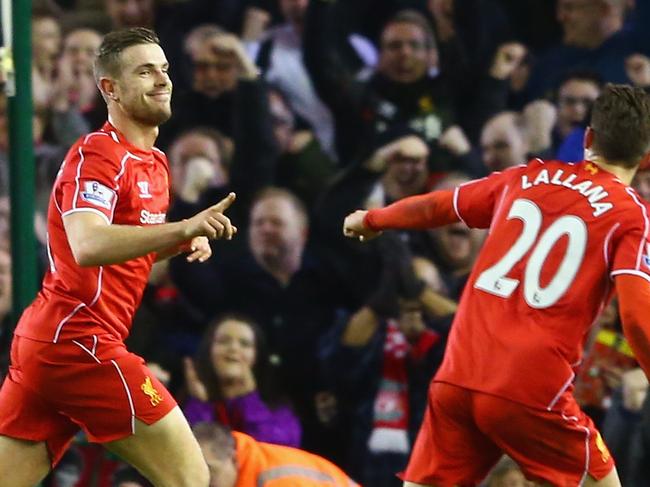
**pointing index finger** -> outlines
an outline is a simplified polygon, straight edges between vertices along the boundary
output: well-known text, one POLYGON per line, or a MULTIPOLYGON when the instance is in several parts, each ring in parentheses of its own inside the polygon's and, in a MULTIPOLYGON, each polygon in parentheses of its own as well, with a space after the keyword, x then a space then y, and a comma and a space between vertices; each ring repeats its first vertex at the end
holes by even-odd
POLYGON ((229 208, 236 198, 236 196, 234 192, 230 192, 228 195, 212 207, 214 209, 222 213, 227 209, 229 208))

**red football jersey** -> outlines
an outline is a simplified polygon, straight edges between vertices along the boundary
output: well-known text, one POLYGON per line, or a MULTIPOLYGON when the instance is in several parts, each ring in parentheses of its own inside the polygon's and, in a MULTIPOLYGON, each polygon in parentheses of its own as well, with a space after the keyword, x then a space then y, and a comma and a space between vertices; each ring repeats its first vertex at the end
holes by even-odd
POLYGON ((649 226, 646 206, 634 190, 624 184, 612 174, 589 162, 570 164, 533 160, 526 166, 520 166, 459 186, 454 194, 454 206, 459 217, 470 227, 489 228, 489 233, 467 283, 451 332, 445 358, 434 380, 501 396, 531 406, 552 409, 566 391, 571 391, 576 367, 582 359, 583 348, 593 322, 613 293, 612 277, 618 274, 632 274, 650 280, 650 243, 648 239, 649 226))
POLYGON ((63 225, 63 216, 77 212, 93 212, 112 224, 141 226, 164 223, 169 202, 169 167, 165 156, 160 150, 144 151, 132 145, 108 122, 100 131, 86 135, 71 147, 56 178, 50 199, 47 222, 49 268, 44 278, 42 288, 34 301, 24 312, 16 329, 16 335, 43 341, 54 341, 108 333, 121 341, 128 335, 134 313, 139 304, 155 257, 154 253, 120 264, 95 267, 80 267, 74 260, 63 225))

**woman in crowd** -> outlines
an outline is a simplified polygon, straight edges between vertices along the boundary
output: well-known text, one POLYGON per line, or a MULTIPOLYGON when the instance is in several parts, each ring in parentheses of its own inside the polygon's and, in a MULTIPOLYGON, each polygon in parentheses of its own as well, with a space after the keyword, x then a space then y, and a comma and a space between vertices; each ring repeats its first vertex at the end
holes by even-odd
POLYGON ((218 421, 236 430, 247 434, 260 441, 296 447, 300 445, 301 427, 290 406, 278 394, 279 388, 273 379, 274 369, 267 351, 262 330, 248 318, 235 315, 226 315, 213 322, 204 335, 195 361, 189 358, 185 360, 186 380, 189 396, 183 408, 190 425, 200 421, 218 421))

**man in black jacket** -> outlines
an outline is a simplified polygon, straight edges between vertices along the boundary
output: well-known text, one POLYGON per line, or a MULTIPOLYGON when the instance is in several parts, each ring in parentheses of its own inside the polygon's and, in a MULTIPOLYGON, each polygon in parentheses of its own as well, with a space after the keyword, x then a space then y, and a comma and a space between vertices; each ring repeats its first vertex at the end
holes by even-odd
POLYGON ((359 157, 367 156, 368 149, 377 145, 377 140, 385 131, 399 128, 415 130, 431 148, 430 165, 434 171, 444 171, 454 168, 472 171, 477 161, 472 158, 471 147, 463 132, 457 125, 457 101, 464 93, 463 56, 458 43, 449 40, 439 52, 429 21, 421 14, 412 10, 400 11, 387 21, 381 34, 379 63, 375 72, 366 80, 357 80, 351 67, 353 57, 344 41, 346 34, 336 19, 342 14, 343 4, 316 0, 310 3, 304 35, 304 49, 305 63, 319 95, 332 111, 336 122, 337 147, 341 161, 346 164, 359 157), (439 53, 444 62, 439 69, 439 53))

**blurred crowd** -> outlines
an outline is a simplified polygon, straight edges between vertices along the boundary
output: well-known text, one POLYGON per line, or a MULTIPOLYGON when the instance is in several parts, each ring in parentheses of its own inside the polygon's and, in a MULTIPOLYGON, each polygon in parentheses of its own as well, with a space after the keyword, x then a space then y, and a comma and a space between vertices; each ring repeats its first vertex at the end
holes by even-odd
MULTIPOLYGON (((264 442, 299 447, 330 459, 366 487, 400 486, 394 474, 404 468, 425 407, 428 384, 440 363, 454 311, 485 234, 459 224, 423 232, 388 232, 367 245, 342 237, 342 218, 353 209, 383 206, 402 198, 456 185, 537 158, 582 161, 582 140, 592 104, 606 82, 627 83, 650 89, 650 0, 34 0, 32 18, 32 78, 37 186, 35 229, 41 248, 41 270, 46 270, 45 215, 51 184, 67 150, 78 137, 103 125, 107 112, 93 79, 92 60, 104 33, 117 28, 143 26, 154 28, 169 59, 174 87, 172 119, 161 127, 157 146, 166 152, 171 167, 173 200, 167 219, 184 219, 233 191, 238 195, 229 215, 240 231, 233 241, 213 243, 213 259, 200 265, 178 258, 156 264, 127 346, 145 358, 180 403, 190 423, 215 421, 264 442)), ((650 474, 650 404, 645 399, 648 384, 622 334, 615 302, 604 311, 586 343, 589 352, 578 369, 575 391, 582 406, 592 415, 614 455, 624 486, 647 485, 650 474)), ((50 486, 138 487, 148 485, 116 458, 80 438, 46 482, 50 486)), ((6 98, 0 96, 0 309, 4 370, 12 325, 11 308, 6 98)), ((514 464, 505 458, 485 483, 491 487, 528 485, 514 464)), ((644 198, 650 198, 650 172, 640 172, 634 185, 644 198)))

